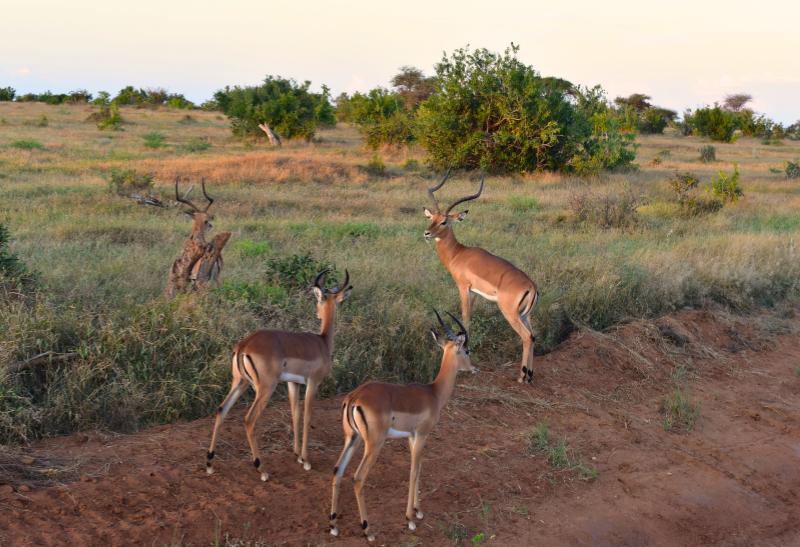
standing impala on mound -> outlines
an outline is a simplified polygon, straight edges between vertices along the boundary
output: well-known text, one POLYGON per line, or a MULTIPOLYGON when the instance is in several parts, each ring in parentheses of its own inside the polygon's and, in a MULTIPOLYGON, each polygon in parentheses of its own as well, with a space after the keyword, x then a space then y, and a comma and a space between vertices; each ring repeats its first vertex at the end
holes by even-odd
POLYGON ((207 453, 206 469, 209 474, 213 473, 212 463, 216 441, 222 423, 231 407, 247 388, 248 383, 255 391, 255 398, 244 419, 247 438, 252 453, 254 466, 261 474, 261 480, 266 481, 269 475, 263 468, 254 434, 257 420, 264 409, 279 382, 287 382, 289 399, 293 425, 293 450, 306 471, 311 469, 307 451, 312 404, 317 388, 330 371, 332 362, 335 315, 337 305, 348 298, 352 290, 347 269, 344 282, 333 289, 325 289, 322 281, 329 270, 325 269, 317 275, 313 287, 317 300, 317 315, 321 322, 320 334, 260 329, 235 345, 232 362, 232 385, 228 394, 218 409, 209 449, 207 453), (299 396, 300 384, 306 384, 302 447, 300 451, 299 423, 300 419, 300 403, 299 396))
POLYGON ((482 175, 479 190, 474 194, 456 200, 443 213, 434 193, 444 185, 450 174, 449 169, 439 184, 427 191, 433 202, 434 210, 424 209, 425 216, 432 221, 423 236, 428 240, 434 239, 440 259, 453 278, 459 291, 463 321, 469 326, 471 311, 476 294, 496 303, 502 314, 522 340, 523 350, 520 373, 518 381, 531 383, 533 379, 532 360, 533 343, 535 338, 531 329, 529 316, 538 298, 538 290, 534 282, 523 272, 509 262, 478 247, 471 247, 460 244, 453 233, 452 223, 465 219, 468 209, 458 213, 450 213, 459 204, 476 199, 481 195, 484 187, 484 179, 482 175))
POLYGON ((433 383, 402 385, 372 382, 360 386, 345 398, 342 409, 342 425, 345 437, 344 447, 335 468, 332 489, 332 506, 330 518, 330 533, 335 536, 339 533, 337 526, 339 492, 342 477, 357 445, 363 440, 365 446, 363 458, 354 476, 354 486, 363 532, 369 541, 374 541, 374 535, 370 533, 363 491, 365 481, 387 438, 408 438, 411 454, 411 460, 408 501, 405 514, 410 531, 417 529, 413 518, 422 519, 423 515, 419 509, 419 476, 421 465, 421 455, 427 438, 439 420, 441 412, 453 392, 457 372, 461 370, 476 372, 469 359, 468 338, 466 330, 457 318, 448 313, 461 329, 457 335, 446 325, 439 314, 435 313, 447 336, 444 340, 435 329, 430 330, 434 340, 444 350, 439 372, 433 383))

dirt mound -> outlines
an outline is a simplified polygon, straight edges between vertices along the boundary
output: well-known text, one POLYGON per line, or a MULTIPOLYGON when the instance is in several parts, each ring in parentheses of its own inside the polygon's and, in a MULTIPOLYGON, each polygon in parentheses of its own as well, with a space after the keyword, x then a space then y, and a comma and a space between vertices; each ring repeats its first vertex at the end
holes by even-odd
MULTIPOLYGON (((718 313, 690 311, 653 322, 635 322, 612 333, 578 332, 556 351, 536 359, 537 375, 533 388, 514 383, 514 364, 495 366, 478 358, 481 375, 463 378, 425 452, 420 491, 425 519, 414 534, 405 529, 404 513, 409 461, 407 445, 400 440, 389 441, 368 481, 367 502, 378 545, 432 544, 567 545, 800 545, 800 405, 800 319, 773 314, 737 320, 718 313), (665 432, 662 407, 678 389, 700 412, 689 434, 665 432)), ((240 408, 233 412, 223 429, 214 476, 204 474, 204 456, 212 419, 152 428, 134 435, 79 434, 38 443, 22 451, 26 462, 78 462, 80 473, 55 475, 49 483, 26 484, 20 470, 0 487, 0 542, 4 545, 133 545, 363 544, 354 497, 348 481, 342 491, 341 537, 327 535, 331 472, 342 443, 338 399, 318 401, 312 436, 312 471, 305 472, 292 455, 289 411, 284 401, 271 405, 262 419, 260 442, 271 480, 262 484, 249 461, 240 408)))

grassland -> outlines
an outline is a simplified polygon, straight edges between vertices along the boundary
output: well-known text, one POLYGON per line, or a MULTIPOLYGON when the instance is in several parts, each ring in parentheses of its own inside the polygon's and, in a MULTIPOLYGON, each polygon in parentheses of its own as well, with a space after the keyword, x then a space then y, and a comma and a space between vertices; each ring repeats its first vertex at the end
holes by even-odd
MULTIPOLYGON (((419 168, 424 158, 421 150, 383 151, 384 175, 368 167, 372 158, 354 129, 342 126, 320 132, 314 143, 289 143, 279 150, 231 138, 227 120, 217 113, 123 109, 124 131, 101 131, 86 121, 92 107, 0 103, 0 222, 7 224, 15 238, 13 250, 40 275, 37 293, 0 302, 0 442, 14 442, 91 427, 131 430, 146 424, 206 415, 227 390, 230 344, 256 326, 317 329, 310 295, 267 275, 266 261, 302 254, 351 272, 355 293, 340 311, 333 374, 322 393, 343 392, 367 378, 425 381, 438 363, 425 334, 432 306, 457 311, 457 295, 432 246, 423 241, 425 189, 435 175, 419 168), (178 210, 142 206, 108 191, 107 172, 120 166, 155 173, 157 194, 168 200, 175 175, 206 179, 215 201, 215 230, 234 232, 225 254, 224 288, 204 297, 161 299, 167 271, 190 227, 178 210), (12 374, 7 367, 43 351, 78 352, 78 359, 12 374), (147 145, 154 131, 165 136, 157 149, 147 145)), ((800 143, 767 146, 748 139, 716 146, 716 163, 700 163, 701 140, 686 136, 639 137, 639 172, 584 179, 550 173, 488 178, 486 191, 456 232, 461 242, 484 246, 518 265, 540 284, 542 295, 533 319, 541 350, 554 347, 573 326, 602 329, 619 322, 715 302, 739 312, 798 298, 800 262, 796 246, 800 225, 800 184, 777 172, 786 161, 800 157, 800 143), (713 215, 682 216, 667 182, 674 171, 692 171, 706 183, 718 170, 732 171, 735 162, 741 173, 745 197, 713 215), (639 204, 633 217, 618 228, 576 222, 570 206, 578 195, 596 201, 630 192, 639 204)), ((478 367, 519 359, 518 341, 491 304, 481 302, 471 324, 478 367)), ((477 182, 465 175, 443 188, 444 200, 470 192, 477 182)))

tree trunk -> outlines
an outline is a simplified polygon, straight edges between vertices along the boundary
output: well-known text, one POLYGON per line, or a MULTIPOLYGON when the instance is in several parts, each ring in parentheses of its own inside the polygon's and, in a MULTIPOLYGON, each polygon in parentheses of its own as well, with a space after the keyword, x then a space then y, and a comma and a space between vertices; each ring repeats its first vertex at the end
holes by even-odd
POLYGON ((280 137, 265 123, 261 123, 263 124, 259 124, 259 128, 266 134, 269 140, 272 145, 280 147, 282 143, 280 137))

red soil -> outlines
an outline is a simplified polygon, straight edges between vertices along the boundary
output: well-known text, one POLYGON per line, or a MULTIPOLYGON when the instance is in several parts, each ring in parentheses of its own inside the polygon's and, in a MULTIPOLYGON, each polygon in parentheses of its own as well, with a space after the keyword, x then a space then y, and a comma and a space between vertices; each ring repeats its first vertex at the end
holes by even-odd
MULTIPOLYGON (((631 323, 610 335, 581 331, 551 354, 536 358, 537 374, 533 387, 517 385, 512 364, 498 367, 475 361, 483 370, 478 376, 461 378, 454 397, 426 448, 421 481, 423 520, 414 534, 406 529, 404 516, 409 460, 405 441, 389 441, 368 481, 366 494, 377 545, 440 545, 479 542, 504 545, 800 545, 800 346, 797 339, 800 319, 769 316, 737 320, 708 312, 690 311, 656 321, 631 323), (566 439, 573 459, 598 469, 597 479, 587 480, 575 469, 554 469, 542 453, 527 453, 528 434, 538 422, 548 422, 553 440, 566 439), (681 434, 663 431, 660 402, 674 390, 677 380, 702 409, 694 430, 681 434)), ((260 443, 271 479, 263 484, 251 464, 242 426, 243 408, 233 410, 223 429, 214 476, 204 474, 204 460, 212 419, 155 427, 133 435, 78 434, 37 443, 23 451, 23 461, 77 461, 82 466, 74 481, 35 487, 17 482, 0 486, 0 545, 198 545, 293 544, 364 545, 350 480, 343 483, 341 537, 327 534, 331 472, 341 447, 340 398, 318 401, 312 433, 312 470, 305 473, 292 454, 288 407, 283 401, 270 405, 260 423, 260 443)))

